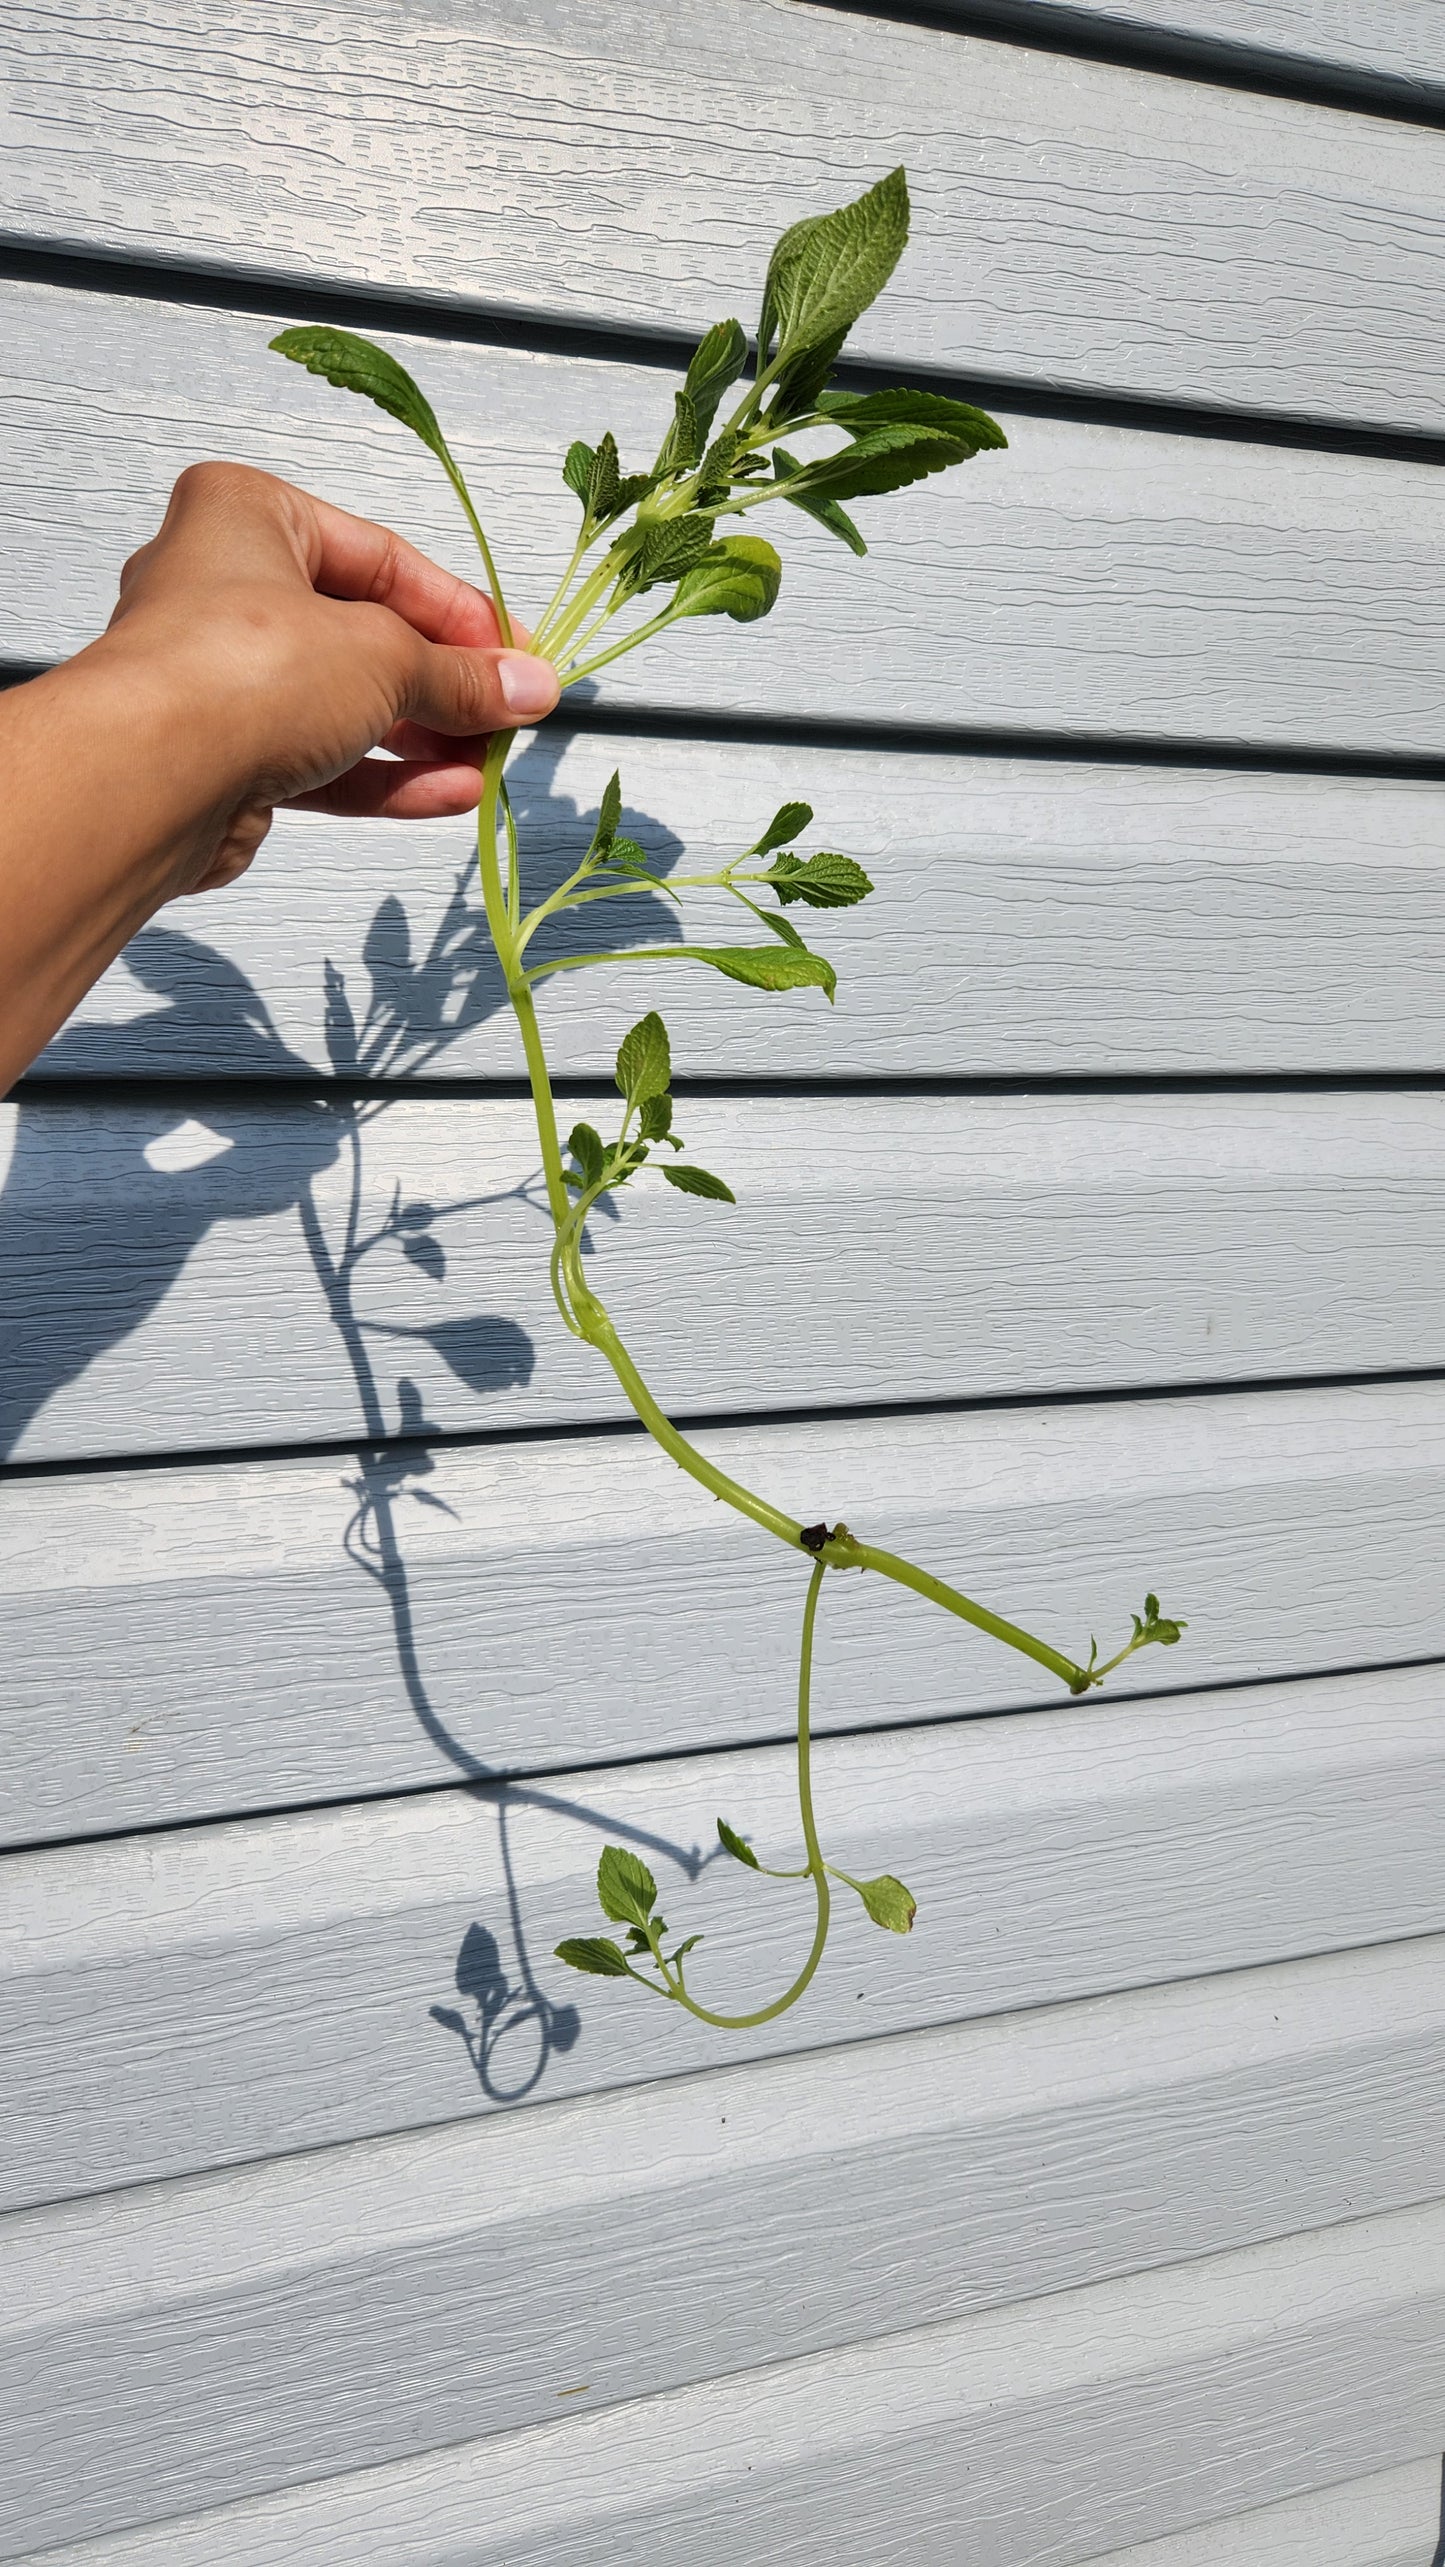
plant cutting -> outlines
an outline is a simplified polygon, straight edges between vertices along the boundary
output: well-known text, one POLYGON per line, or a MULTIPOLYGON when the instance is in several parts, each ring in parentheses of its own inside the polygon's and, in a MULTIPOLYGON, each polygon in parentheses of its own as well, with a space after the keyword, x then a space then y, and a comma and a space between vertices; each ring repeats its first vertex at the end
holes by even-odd
MULTIPOLYGON (((589 842, 566 879, 528 907, 526 859, 504 777, 515 734, 500 734, 487 745, 478 818, 478 864, 486 921, 518 1029, 530 1084, 551 1229, 550 1284, 560 1322, 606 1361, 641 1424, 678 1468, 797 1556, 802 1583, 796 1748, 802 1863, 770 1867, 726 1819, 716 1822, 720 1848, 761 1877, 806 1883, 815 1907, 811 1944, 790 1986, 749 2013, 723 2014, 699 2000, 686 1975, 699 1935, 671 1939, 648 1866, 626 1848, 607 1846, 598 1865, 599 1905, 623 1936, 579 1935, 557 1946, 558 1957, 582 1973, 631 1980, 710 2025, 741 2030, 778 2017, 803 1995, 824 1955, 835 1885, 856 1896, 877 1927, 908 1933, 916 1903, 894 1875, 859 1880, 824 1858, 811 1793, 812 1673, 816 1619, 828 1575, 854 1571, 886 1578, 1035 1662, 1075 1695, 1086 1694, 1144 1647, 1175 1644, 1183 1628, 1150 1593, 1127 1641, 1109 1657, 1073 1658, 842 1522, 803 1524, 710 1461, 661 1410, 586 1269, 588 1216, 603 1198, 658 1177, 679 1194, 711 1207, 735 1201, 725 1178, 687 1159, 674 1116, 672 1049, 662 1015, 650 1009, 624 1034, 615 1060, 620 1112, 608 1132, 579 1120, 563 1141, 534 996, 543 979, 616 962, 701 966, 755 993, 835 995, 836 975, 801 923, 865 900, 875 887, 856 858, 801 845, 814 820, 808 804, 790 800, 720 869, 662 874, 624 829, 620 778, 608 782, 589 842), (574 950, 538 960, 535 939, 548 923, 642 896, 712 896, 744 912, 746 941, 689 940, 627 952, 574 950)), ((628 468, 610 431, 567 449, 561 474, 581 514, 567 566, 534 626, 530 648, 553 659, 565 690, 693 619, 721 616, 748 625, 775 609, 783 571, 777 550, 751 527, 759 508, 790 507, 858 557, 868 549, 847 508, 1006 446, 998 424, 974 406, 921 387, 841 390, 830 379, 850 330, 888 282, 909 236, 905 173, 896 169, 851 205, 791 226, 772 251, 754 344, 735 318, 716 323, 694 351, 652 464, 628 468)), ((514 629, 487 535, 463 475, 425 394, 387 351, 338 328, 287 328, 271 346, 336 386, 366 396, 416 434, 446 471, 478 546, 504 645, 514 629)))

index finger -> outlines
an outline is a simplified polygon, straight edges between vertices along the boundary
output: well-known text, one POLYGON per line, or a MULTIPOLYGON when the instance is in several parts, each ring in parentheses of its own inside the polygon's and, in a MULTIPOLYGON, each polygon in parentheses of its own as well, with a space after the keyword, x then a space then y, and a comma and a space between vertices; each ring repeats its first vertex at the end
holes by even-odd
MULTIPOLYGON (((304 493, 308 521, 302 530, 312 584, 320 593, 336 599, 377 603, 398 615, 427 640, 465 648, 499 649, 502 637, 490 597, 443 568, 392 531, 304 493)), ((514 626, 517 646, 525 651, 530 637, 514 626)))

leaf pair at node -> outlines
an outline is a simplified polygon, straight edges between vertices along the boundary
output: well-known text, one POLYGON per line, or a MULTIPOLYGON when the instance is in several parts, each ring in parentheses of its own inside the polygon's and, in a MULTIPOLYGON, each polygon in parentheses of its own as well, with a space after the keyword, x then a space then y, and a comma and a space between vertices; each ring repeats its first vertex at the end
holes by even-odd
POLYGON ((567 1938, 555 1948, 557 1958, 585 1974, 609 1977, 629 1976, 665 1995, 672 1990, 633 1965, 636 1960, 649 1960, 677 1971, 680 1983, 684 1958, 703 1938, 697 1934, 686 1938, 669 1952, 662 1952, 662 1941, 669 1930, 657 1910, 657 1884, 647 1865, 624 1847, 606 1846, 598 1865, 597 1895, 606 1918, 627 1928, 627 1951, 607 1936, 567 1938))
MULTIPOLYGON (((830 1877, 842 1881, 857 1893, 870 1919, 883 1930, 899 1933, 911 1932, 916 1914, 916 1901, 903 1883, 891 1874, 860 1881, 828 1863, 822 1866, 830 1877)), ((747 1868, 760 1872, 764 1869, 750 1844, 720 1816, 717 1821, 718 1840, 725 1851, 747 1868)))
MULTIPOLYGON (((609 1149, 594 1128, 582 1122, 575 1126, 566 1144, 575 1166, 564 1171, 565 1182, 582 1198, 620 1187, 649 1159, 653 1146, 664 1141, 676 1152, 685 1145, 672 1128, 671 1054, 669 1037, 662 1019, 654 1010, 638 1022, 624 1038, 616 1059, 615 1082, 624 1101, 624 1121, 618 1141, 609 1149)), ((733 1204, 737 1198, 723 1180, 696 1165, 662 1165, 659 1172, 678 1192, 733 1204)))

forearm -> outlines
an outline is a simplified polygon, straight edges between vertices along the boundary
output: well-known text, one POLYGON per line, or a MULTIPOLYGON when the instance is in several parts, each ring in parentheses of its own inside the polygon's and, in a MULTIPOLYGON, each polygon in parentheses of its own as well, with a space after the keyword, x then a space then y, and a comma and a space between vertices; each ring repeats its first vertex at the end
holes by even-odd
POLYGON ((187 886, 186 871, 220 790, 236 788, 204 753, 205 711, 168 661, 113 634, 104 637, 68 664, 0 697, 0 768, 6 779, 6 804, 0 841, 0 1094, 9 1088, 128 941, 165 901, 187 886))

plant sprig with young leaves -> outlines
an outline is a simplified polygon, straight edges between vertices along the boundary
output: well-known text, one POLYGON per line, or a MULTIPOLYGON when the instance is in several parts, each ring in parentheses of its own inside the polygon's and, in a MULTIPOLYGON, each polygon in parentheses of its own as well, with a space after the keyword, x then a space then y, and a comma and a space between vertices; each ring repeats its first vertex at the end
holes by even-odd
MULTIPOLYGON (((674 1122, 671 1050, 663 1018, 650 1011, 624 1036, 615 1065, 622 1115, 613 1138, 580 1121, 562 1142, 533 993, 545 978, 606 963, 698 963, 754 991, 836 990, 833 965, 809 945, 795 914, 852 907, 874 889, 863 867, 845 855, 797 848, 814 815, 803 801, 787 802, 746 850, 712 873, 661 875, 622 827, 621 780, 610 779, 587 850, 566 880, 528 908, 519 838, 503 775, 515 735, 498 734, 486 750, 477 827, 484 912, 527 1060, 553 1237, 550 1280, 562 1322, 608 1362, 632 1408, 664 1452, 698 1483, 795 1553, 806 1570, 798 1686, 797 1761, 803 1864, 774 1871, 726 1820, 717 1821, 720 1847, 751 1871, 812 1884, 817 1919, 808 1955, 790 1987, 753 2013, 726 2016, 702 2004, 685 1983, 696 1934, 669 1945, 652 1874, 634 1854, 608 1846, 598 1868, 602 1914, 626 1935, 571 1938, 557 1947, 560 1959, 589 1974, 631 1979, 708 2023, 736 2029, 769 2021, 800 1998, 823 1957, 835 1882, 855 1892, 873 1923, 893 1933, 912 1930, 914 1899, 891 1874, 861 1881, 824 1860, 812 1807, 810 1694, 816 1614, 827 1571, 856 1569, 888 1578, 1031 1659, 1077 1695, 1092 1689, 1143 1647, 1176 1643, 1185 1625, 1163 1615, 1152 1593, 1124 1646, 1101 1663, 1096 1642, 1082 1664, 914 1564, 834 1524, 804 1525, 705 1457, 662 1412, 582 1265, 587 1216, 601 1198, 654 1173, 683 1195, 732 1204, 728 1183, 685 1158, 674 1122), (729 896, 746 911, 752 942, 695 942, 528 959, 546 923, 646 891, 679 902, 697 890, 729 896)), ((696 348, 652 466, 626 470, 611 431, 568 448, 562 474, 582 513, 570 559, 531 636, 568 688, 690 619, 721 615, 743 625, 767 616, 778 598, 783 565, 767 539, 722 526, 781 501, 863 556, 867 545, 846 509, 1006 445, 999 426, 980 409, 924 388, 841 391, 829 379, 850 330, 888 282, 909 236, 905 173, 896 169, 852 205, 793 225, 775 245, 754 350, 737 319, 718 322, 696 348), (821 453, 793 451, 818 431, 840 440, 821 453)), ((504 644, 514 631, 487 537, 459 466, 425 395, 389 353, 341 329, 287 328, 272 347, 337 386, 366 396, 413 431, 443 466, 476 538, 504 644)))

